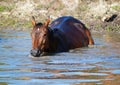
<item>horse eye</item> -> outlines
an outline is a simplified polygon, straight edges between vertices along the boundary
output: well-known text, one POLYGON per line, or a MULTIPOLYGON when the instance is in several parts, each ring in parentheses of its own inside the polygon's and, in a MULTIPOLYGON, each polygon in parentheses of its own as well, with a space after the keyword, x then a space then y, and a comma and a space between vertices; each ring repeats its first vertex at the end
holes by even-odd
POLYGON ((45 37, 47 34, 44 34, 45 37))

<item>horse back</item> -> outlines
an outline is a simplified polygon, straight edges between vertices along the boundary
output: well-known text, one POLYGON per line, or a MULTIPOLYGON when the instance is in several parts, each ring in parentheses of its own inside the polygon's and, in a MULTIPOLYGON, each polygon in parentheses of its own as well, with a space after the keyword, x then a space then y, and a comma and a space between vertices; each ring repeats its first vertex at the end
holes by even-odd
POLYGON ((84 24, 80 21, 70 16, 63 16, 65 17, 61 17, 53 21, 50 25, 50 27, 52 30, 57 29, 60 31, 61 31, 68 43, 69 48, 71 49, 79 47, 87 46, 89 42, 88 38, 85 31, 87 29, 84 24))

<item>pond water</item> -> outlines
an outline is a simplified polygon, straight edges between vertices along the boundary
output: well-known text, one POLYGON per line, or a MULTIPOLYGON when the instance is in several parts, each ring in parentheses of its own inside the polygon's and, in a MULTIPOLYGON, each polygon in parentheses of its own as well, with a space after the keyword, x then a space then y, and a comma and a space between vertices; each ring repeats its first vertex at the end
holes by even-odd
POLYGON ((93 37, 95 41, 95 45, 83 48, 79 48, 72 50, 68 52, 55 54, 54 55, 44 56, 38 58, 34 58, 29 56, 29 52, 31 48, 31 42, 30 33, 28 32, 17 31, 9 30, 1 30, 0 33, 0 85, 120 85, 120 34, 111 33, 107 33, 101 34, 97 33, 93 34, 93 37))

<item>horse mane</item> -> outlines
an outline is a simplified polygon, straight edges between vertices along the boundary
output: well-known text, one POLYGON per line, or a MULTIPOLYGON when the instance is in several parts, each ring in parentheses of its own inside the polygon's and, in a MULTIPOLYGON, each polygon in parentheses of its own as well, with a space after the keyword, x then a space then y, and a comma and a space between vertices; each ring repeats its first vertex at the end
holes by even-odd
POLYGON ((40 26, 44 25, 40 22, 36 24, 36 26, 40 26))

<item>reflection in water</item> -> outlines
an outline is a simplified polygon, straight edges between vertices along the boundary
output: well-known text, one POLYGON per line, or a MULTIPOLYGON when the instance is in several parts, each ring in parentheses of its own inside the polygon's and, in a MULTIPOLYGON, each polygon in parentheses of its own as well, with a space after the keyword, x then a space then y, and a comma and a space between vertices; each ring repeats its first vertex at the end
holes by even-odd
POLYGON ((101 35, 103 34, 94 34, 94 38, 96 43, 96 45, 83 48, 79 48, 72 50, 68 51, 70 52, 61 53, 35 58, 28 56, 31 48, 31 40, 29 32, 14 31, 8 30, 2 30, 4 31, 0 31, 0 85, 120 85, 120 34, 111 34, 113 33, 101 35))

